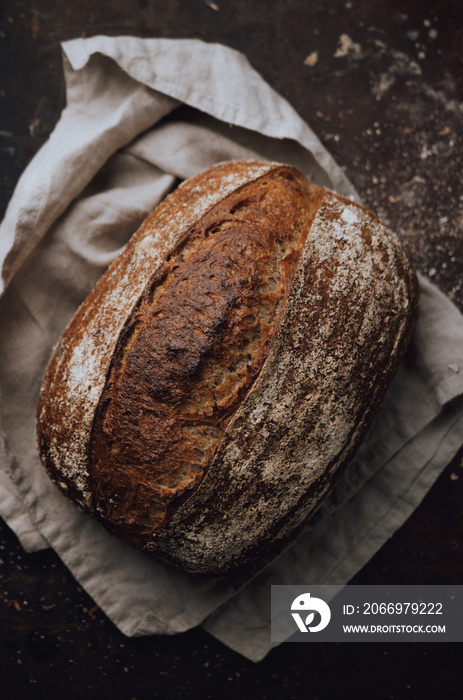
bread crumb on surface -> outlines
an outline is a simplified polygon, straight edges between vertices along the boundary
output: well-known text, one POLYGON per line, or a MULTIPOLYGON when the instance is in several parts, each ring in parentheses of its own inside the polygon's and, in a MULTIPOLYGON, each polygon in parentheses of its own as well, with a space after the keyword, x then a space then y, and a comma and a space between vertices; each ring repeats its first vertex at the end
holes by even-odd
POLYGON ((344 57, 350 54, 359 55, 361 52, 361 48, 360 44, 353 41, 349 35, 345 34, 341 34, 339 38, 338 47, 334 55, 335 58, 344 57))
POLYGON ((304 65, 310 66, 311 67, 315 65, 318 61, 319 55, 318 51, 312 51, 304 60, 304 65))

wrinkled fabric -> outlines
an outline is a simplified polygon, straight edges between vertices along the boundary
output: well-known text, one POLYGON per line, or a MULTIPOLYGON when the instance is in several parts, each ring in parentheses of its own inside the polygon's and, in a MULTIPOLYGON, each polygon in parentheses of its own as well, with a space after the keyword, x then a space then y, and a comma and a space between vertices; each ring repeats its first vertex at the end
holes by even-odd
POLYGON ((0 302, 0 513, 29 552, 52 546, 75 577, 120 630, 128 635, 174 634, 202 624, 211 634, 250 659, 259 660, 270 650, 269 605, 271 584, 346 583, 410 515, 463 442, 463 318, 453 304, 424 278, 420 278, 421 312, 414 338, 377 418, 355 460, 333 492, 295 542, 250 580, 242 576, 220 579, 190 576, 138 553, 113 537, 72 505, 53 485, 40 464, 35 445, 35 407, 43 373, 53 347, 77 308, 147 214, 179 181, 223 160, 256 158, 291 163, 316 183, 359 201, 355 190, 317 138, 286 101, 268 86, 241 54, 221 45, 188 40, 93 37, 64 43, 62 50, 68 102, 53 133, 22 175, 0 228, 1 297, 0 302))

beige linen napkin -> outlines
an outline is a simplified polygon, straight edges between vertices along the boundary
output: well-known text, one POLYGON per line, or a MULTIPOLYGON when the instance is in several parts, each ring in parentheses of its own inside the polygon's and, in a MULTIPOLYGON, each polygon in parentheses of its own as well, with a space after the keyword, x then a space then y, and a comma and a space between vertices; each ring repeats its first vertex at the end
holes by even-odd
POLYGON ((212 634, 253 661, 261 658, 270 650, 269 611, 270 585, 280 583, 346 583, 408 517, 463 441, 463 320, 456 308, 434 287, 421 278, 421 318, 411 347, 374 426, 356 459, 332 495, 295 543, 249 582, 245 576, 226 579, 192 577, 139 554, 117 540, 68 502, 49 481, 37 458, 34 433, 35 406, 43 371, 56 340, 80 303, 144 217, 178 181, 222 160, 255 157, 293 163, 315 182, 357 199, 356 193, 340 169, 294 110, 259 77, 242 55, 221 45, 185 40, 92 37, 63 44, 67 103, 57 127, 21 177, 0 229, 0 257, 3 291, 0 301, 0 415, 2 438, 0 445, 0 512, 29 552, 51 545, 81 584, 118 627, 127 635, 176 633, 201 624, 212 634))

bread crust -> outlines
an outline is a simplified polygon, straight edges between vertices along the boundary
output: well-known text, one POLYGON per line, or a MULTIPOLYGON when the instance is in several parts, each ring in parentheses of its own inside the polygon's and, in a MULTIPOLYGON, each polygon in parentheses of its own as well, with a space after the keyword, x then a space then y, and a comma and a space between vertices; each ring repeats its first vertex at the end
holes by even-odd
POLYGON ((276 168, 236 190, 206 212, 179 240, 163 265, 150 281, 120 335, 94 419, 89 448, 89 471, 95 508, 111 531, 143 548, 201 482, 228 423, 258 375, 270 348, 313 215, 317 211, 320 192, 288 168, 276 168))
MULTIPOLYGON (((38 407, 38 442, 43 462, 54 480, 79 505, 99 519, 108 529, 142 549, 193 573, 220 574, 256 565, 279 551, 295 535, 329 492, 351 459, 377 411, 409 341, 418 312, 418 290, 415 272, 398 240, 371 212, 329 191, 314 187, 290 167, 267 163, 231 163, 219 165, 182 185, 150 216, 88 298, 63 336, 47 369, 38 407), (181 307, 199 291, 193 264, 207 248, 205 232, 240 203, 256 222, 260 215, 250 205, 250 194, 272 178, 275 182, 292 181, 293 195, 279 191, 283 204, 272 222, 270 210, 261 213, 264 223, 258 241, 265 240, 265 221, 274 230, 281 218, 281 230, 299 230, 291 251, 284 250, 275 269, 284 270, 272 295, 282 303, 272 306, 268 288, 258 300, 256 289, 269 278, 268 263, 254 251, 241 281, 258 279, 243 303, 243 293, 235 294, 224 313, 226 292, 216 289, 208 320, 223 316, 227 332, 196 341, 201 324, 190 324, 181 337, 175 336, 173 316, 164 327, 157 322, 174 303, 181 307), (242 338, 246 314, 260 303, 260 313, 272 315, 239 384, 228 381, 221 412, 212 382, 201 383, 208 357, 225 366, 242 338), (123 450, 120 465, 112 474, 129 474, 129 481, 110 486, 111 474, 104 462, 106 439, 113 439, 122 405, 113 413, 107 408, 116 396, 125 396, 125 410, 139 409, 156 418, 137 443, 129 439, 126 453, 116 440, 110 465, 123 450), (200 465, 184 479, 174 467, 181 462, 194 466, 192 433, 178 431, 188 394, 193 395, 195 425, 216 426, 200 449, 200 465), (158 371, 152 377, 157 404, 146 405, 146 397, 136 400, 136 385, 140 364, 149 365, 151 351, 158 371), (162 362, 173 348, 173 335, 184 349, 200 347, 195 371, 191 370, 191 352, 165 366, 162 362), (184 296, 168 297, 180 270, 179 255, 191 284, 184 296), (157 452, 148 442, 157 425, 167 444, 157 452), (140 458, 130 458, 131 447, 142 455, 146 445, 145 477, 140 470, 140 458), (168 391, 178 394, 164 411, 168 391), (198 413, 198 396, 203 396, 203 414, 198 413), (132 393, 118 392, 124 380, 132 393), (181 247, 190 242, 190 259, 181 247), (134 356, 138 365, 134 375, 130 367, 134 356), (245 306, 236 314, 238 297, 245 306), (291 214, 284 221, 285 206, 291 214)), ((222 284, 222 290, 241 277, 237 272, 222 284)), ((242 214, 241 237, 250 227, 242 214)), ((202 270, 215 259, 209 255, 202 270)), ((191 313, 204 313, 204 304, 191 313)))

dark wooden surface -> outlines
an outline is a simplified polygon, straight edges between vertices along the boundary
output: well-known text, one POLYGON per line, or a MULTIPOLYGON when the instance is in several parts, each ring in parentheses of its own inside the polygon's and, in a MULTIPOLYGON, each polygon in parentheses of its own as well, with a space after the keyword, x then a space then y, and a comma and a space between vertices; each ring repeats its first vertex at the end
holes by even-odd
MULTIPOLYGON (((306 119, 354 183, 366 204, 397 230, 409 248, 418 268, 436 282, 463 311, 462 92, 463 4, 458 0, 217 0, 208 3, 203 0, 84 0, 71 4, 53 0, 2 0, 0 23, 0 217, 22 171, 52 130, 65 103, 59 42, 67 39, 98 34, 198 38, 225 43, 245 53, 253 65, 306 119)), ((258 665, 247 661, 198 629, 176 637, 125 638, 82 591, 52 551, 25 555, 7 525, 0 526, 0 698, 97 698, 336 698, 353 696, 379 699, 460 697, 463 690, 461 648, 459 644, 283 644, 258 665)), ((463 472, 461 452, 445 470, 418 510, 356 577, 355 583, 463 583, 463 472)))

